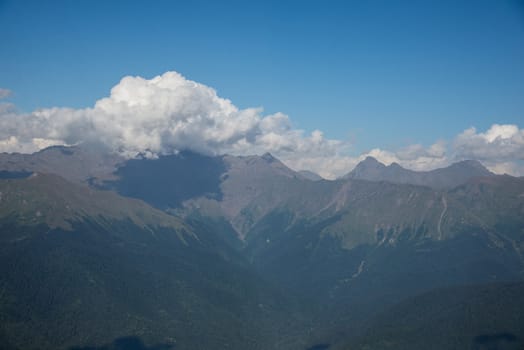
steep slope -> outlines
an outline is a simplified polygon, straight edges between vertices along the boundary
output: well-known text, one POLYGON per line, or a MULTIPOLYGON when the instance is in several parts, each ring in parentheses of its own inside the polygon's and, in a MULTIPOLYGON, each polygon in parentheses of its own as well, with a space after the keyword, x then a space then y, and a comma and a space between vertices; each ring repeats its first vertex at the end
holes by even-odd
POLYGON ((207 349, 211 348, 250 349, 275 348, 296 318, 292 301, 277 292, 251 270, 245 260, 204 227, 193 228, 174 217, 152 208, 141 201, 123 198, 114 193, 97 191, 70 183, 54 175, 38 174, 26 179, 0 180, 0 335, 3 348, 44 349, 63 349, 73 346, 98 346, 122 337, 135 336, 147 344, 167 344, 179 349, 207 349))
MULTIPOLYGON (((521 179, 508 176, 491 176, 484 178, 476 178, 463 185, 450 190, 434 190, 428 187, 356 180, 351 181, 321 182, 310 188, 302 185, 299 197, 288 191, 286 199, 281 201, 269 215, 283 215, 288 218, 278 230, 293 228, 293 223, 303 221, 313 225, 323 221, 322 229, 317 233, 321 236, 331 236, 339 239, 345 249, 351 249, 360 245, 388 245, 393 246, 402 241, 422 241, 426 240, 441 241, 454 238, 462 232, 474 229, 487 234, 495 240, 496 234, 510 240, 523 238, 524 232, 524 183, 521 179), (325 196, 315 196, 314 189, 325 196)), ((253 238, 266 230, 255 225, 246 237, 253 238)), ((257 223, 263 226, 267 218, 263 218, 257 223)))
MULTIPOLYGON (((156 207, 180 215, 189 216, 196 214, 213 218, 218 220, 225 219, 240 238, 262 217, 277 207, 290 202, 289 198, 303 197, 302 202, 308 202, 308 197, 314 195, 327 201, 332 197, 338 185, 327 181, 312 181, 293 171, 271 155, 238 157, 228 156, 213 157, 187 152, 181 152, 176 155, 162 156, 157 159, 136 159, 127 161, 121 164, 115 173, 116 179, 105 183, 105 188, 114 190, 123 195, 141 199, 156 207)), ((313 209, 305 207, 300 210, 308 213, 313 209)))
POLYGON ((189 231, 179 219, 152 208, 142 201, 124 198, 112 192, 95 190, 85 186, 80 186, 67 181, 57 175, 51 174, 34 173, 29 178, 18 180, 0 180, 0 219, 12 219, 27 225, 35 225, 44 224, 51 229, 58 228, 69 230, 76 221, 80 221, 84 218, 89 218, 102 225, 106 222, 127 220, 139 227, 166 227, 182 231, 185 229, 189 235, 189 231))
POLYGON ((303 177, 312 181, 319 181, 323 179, 321 176, 314 172, 306 170, 302 170, 298 172, 298 173, 303 176, 303 177))
POLYGON ((107 180, 114 179, 113 172, 117 170, 117 165, 124 161, 124 159, 116 155, 109 153, 105 150, 93 145, 65 147, 67 146, 52 146, 32 154, 23 154, 15 153, 11 154, 5 153, 0 153, 0 170, 8 172, 36 172, 57 174, 70 181, 77 183, 99 183, 107 180))
POLYGON ((367 157, 364 161, 360 162, 354 169, 343 177, 343 179, 356 179, 372 181, 385 181, 393 183, 410 184, 415 185, 426 186, 438 189, 452 188, 465 183, 471 178, 489 176, 494 174, 487 170, 479 161, 468 160, 455 163, 447 167, 428 171, 415 171, 406 169, 395 163, 387 166, 379 162, 374 157, 367 157))
POLYGON ((292 206, 283 206, 263 217, 247 235, 246 253, 264 274, 278 281, 280 285, 320 306, 318 326, 319 343, 332 339, 337 332, 359 334, 361 322, 405 298, 440 287, 492 282, 522 280, 524 276, 524 181, 506 175, 472 180, 467 184, 449 191, 436 191, 427 187, 362 181, 343 182, 344 187, 337 192, 339 200, 315 216, 297 216, 292 206))
MULTIPOLYGON (((241 238, 264 216, 276 208, 285 204, 291 204, 290 197, 298 201, 308 202, 311 194, 316 194, 317 198, 327 198, 331 196, 335 188, 325 181, 315 182, 308 180, 290 169, 277 159, 269 154, 259 156, 239 157, 225 156, 224 160, 227 165, 227 171, 224 175, 221 185, 222 197, 218 204, 221 212, 231 223, 241 238)), ((302 207, 301 211, 308 212, 310 208, 302 207)))

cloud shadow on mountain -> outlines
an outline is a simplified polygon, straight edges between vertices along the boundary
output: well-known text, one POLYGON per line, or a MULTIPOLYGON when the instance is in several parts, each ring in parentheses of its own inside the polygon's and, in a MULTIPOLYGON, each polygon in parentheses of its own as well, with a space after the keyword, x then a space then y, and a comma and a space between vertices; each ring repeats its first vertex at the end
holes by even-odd
POLYGON ((120 194, 128 197, 139 198, 160 209, 174 208, 180 206, 182 202, 188 199, 203 196, 220 200, 222 195, 220 187, 221 175, 226 171, 226 167, 221 158, 207 156, 187 151, 183 151, 176 155, 162 156, 157 159, 149 159, 145 158, 128 160, 115 173, 120 179, 104 183, 106 188, 115 190, 120 194))

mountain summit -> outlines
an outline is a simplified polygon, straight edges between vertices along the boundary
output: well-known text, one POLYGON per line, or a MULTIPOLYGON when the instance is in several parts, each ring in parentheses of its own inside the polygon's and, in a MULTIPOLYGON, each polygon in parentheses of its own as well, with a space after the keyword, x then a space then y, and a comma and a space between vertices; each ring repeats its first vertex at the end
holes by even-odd
POLYGON ((473 177, 493 176, 494 174, 487 169, 479 162, 475 160, 466 160, 455 163, 447 167, 436 169, 429 171, 415 171, 404 168, 397 163, 393 163, 387 166, 372 157, 368 157, 358 164, 353 170, 343 177, 343 179, 352 179, 372 181, 383 181, 393 183, 419 185, 426 186, 438 189, 452 188, 465 183, 473 177))

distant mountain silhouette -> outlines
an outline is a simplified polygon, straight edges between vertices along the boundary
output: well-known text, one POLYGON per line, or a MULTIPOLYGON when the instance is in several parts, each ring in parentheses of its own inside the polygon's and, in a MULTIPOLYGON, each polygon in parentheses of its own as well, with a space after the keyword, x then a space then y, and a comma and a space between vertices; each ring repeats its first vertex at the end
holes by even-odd
POLYGON ((343 179, 357 179, 371 181, 384 181, 393 183, 408 184, 426 186, 439 189, 454 187, 466 183, 470 178, 494 175, 479 162, 472 160, 461 161, 444 168, 441 168, 429 171, 416 171, 405 169, 395 162, 388 166, 378 162, 374 157, 368 157, 361 162, 350 172, 343 177, 343 179))

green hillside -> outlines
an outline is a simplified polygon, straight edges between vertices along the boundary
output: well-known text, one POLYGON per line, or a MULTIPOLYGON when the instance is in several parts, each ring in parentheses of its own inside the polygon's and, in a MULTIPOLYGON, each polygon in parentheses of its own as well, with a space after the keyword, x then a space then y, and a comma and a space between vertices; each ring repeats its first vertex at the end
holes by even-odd
POLYGON ((196 231, 176 218, 162 213, 141 202, 71 184, 58 177, 39 174, 27 179, 0 181, 2 197, 0 229, 0 335, 5 348, 22 349, 63 349, 77 346, 98 346, 122 337, 135 336, 146 344, 171 344, 177 349, 201 349, 218 348, 241 349, 265 349, 274 347, 287 331, 293 333, 288 324, 296 325, 298 317, 293 311, 294 303, 278 293, 251 270, 244 259, 202 226, 196 231))

